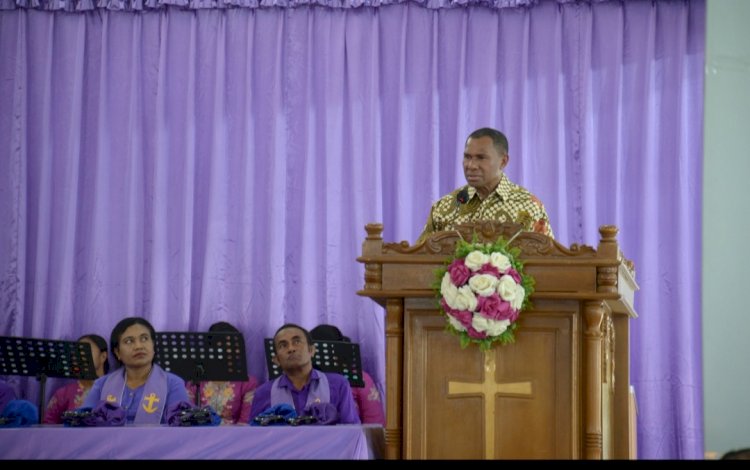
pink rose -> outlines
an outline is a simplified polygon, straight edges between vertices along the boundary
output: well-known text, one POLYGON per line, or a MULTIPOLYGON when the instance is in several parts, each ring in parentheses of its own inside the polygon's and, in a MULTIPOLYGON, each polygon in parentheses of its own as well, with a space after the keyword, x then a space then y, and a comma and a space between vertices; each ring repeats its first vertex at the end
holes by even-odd
POLYGON ((471 270, 466 266, 463 259, 456 259, 449 265, 448 270, 452 282, 458 287, 463 286, 468 280, 471 274, 471 270))
POLYGON ((479 274, 488 274, 493 275, 498 278, 499 278, 501 273, 499 271, 496 267, 489 263, 485 263, 477 272, 479 274))
POLYGON ((511 320, 511 316, 513 315, 513 310, 510 303, 500 298, 496 292, 491 295, 486 297, 479 296, 477 309, 481 315, 489 319, 496 320, 511 320))
POLYGON ((451 314, 455 311, 453 308, 451 308, 445 300, 446 299, 441 298, 440 301, 440 303, 445 312, 450 315, 451 314))
POLYGON ((518 319, 520 311, 519 310, 511 309, 511 313, 509 317, 507 319, 512 323, 516 321, 518 319))
POLYGON ((505 274, 510 276, 514 279, 517 284, 521 284, 522 280, 521 276, 514 268, 510 268, 505 274))
POLYGON ((471 327, 467 327, 467 332, 469 336, 470 337, 476 339, 485 339, 487 335, 486 334, 485 332, 479 332, 472 327, 470 326, 471 327))
POLYGON ((441 299, 441 305, 446 313, 447 314, 453 317, 466 327, 471 326, 471 322, 473 315, 471 312, 463 310, 457 310, 452 308, 448 305, 444 299, 441 299))
POLYGON ((463 326, 467 328, 467 329, 471 327, 472 318, 473 316, 471 312, 467 311, 456 310, 452 310, 449 314, 458 320, 463 326))

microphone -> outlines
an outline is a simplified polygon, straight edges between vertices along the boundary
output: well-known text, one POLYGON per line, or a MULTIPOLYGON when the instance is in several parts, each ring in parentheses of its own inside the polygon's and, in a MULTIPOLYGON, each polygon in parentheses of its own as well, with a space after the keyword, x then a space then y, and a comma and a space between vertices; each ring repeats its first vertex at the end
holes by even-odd
POLYGON ((469 198, 469 194, 468 187, 466 187, 458 193, 456 197, 457 205, 464 204, 468 202, 469 198))

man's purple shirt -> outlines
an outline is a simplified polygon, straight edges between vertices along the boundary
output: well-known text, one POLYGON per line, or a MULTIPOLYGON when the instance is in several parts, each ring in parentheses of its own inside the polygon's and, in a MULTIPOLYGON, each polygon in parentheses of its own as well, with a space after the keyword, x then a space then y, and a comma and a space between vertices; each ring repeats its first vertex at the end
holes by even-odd
MULTIPOLYGON (((312 369, 309 382, 298 392, 285 374, 275 380, 279 380, 279 387, 288 389, 293 397, 295 410, 301 415, 305 407, 310 389, 310 382, 318 379, 318 374, 325 374, 328 380, 330 389, 330 401, 337 409, 339 416, 339 424, 360 424, 360 420, 349 383, 346 378, 341 375, 333 373, 325 373, 312 369)), ((267 409, 272 406, 271 399, 271 388, 274 381, 270 381, 263 384, 256 390, 251 409, 250 421, 267 409)))

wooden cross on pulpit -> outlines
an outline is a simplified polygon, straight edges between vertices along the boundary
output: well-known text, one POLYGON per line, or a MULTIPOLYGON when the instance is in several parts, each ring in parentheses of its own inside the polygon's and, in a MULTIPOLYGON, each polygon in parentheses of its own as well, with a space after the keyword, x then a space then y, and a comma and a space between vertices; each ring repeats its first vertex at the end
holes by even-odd
POLYGON ((495 354, 493 350, 484 351, 484 375, 483 382, 479 383, 458 382, 450 381, 448 385, 448 396, 482 394, 484 403, 485 459, 493 459, 495 455, 495 398, 497 394, 510 395, 532 395, 532 382, 499 383, 495 382, 495 373, 496 369, 495 354))

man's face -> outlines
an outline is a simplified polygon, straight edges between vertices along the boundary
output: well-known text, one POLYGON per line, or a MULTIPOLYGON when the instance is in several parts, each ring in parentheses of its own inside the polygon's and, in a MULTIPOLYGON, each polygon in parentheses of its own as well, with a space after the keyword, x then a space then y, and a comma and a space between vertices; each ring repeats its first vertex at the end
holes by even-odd
POLYGON ((315 352, 314 345, 308 344, 306 337, 303 331, 297 328, 289 327, 278 332, 274 339, 274 344, 276 352, 276 361, 281 368, 285 371, 291 369, 304 367, 310 363, 315 352))
POLYGON ((502 172, 508 161, 508 157, 507 153, 499 154, 490 137, 468 138, 464 151, 463 164, 464 173, 468 184, 476 189, 483 188, 492 189, 500 180, 502 172))

